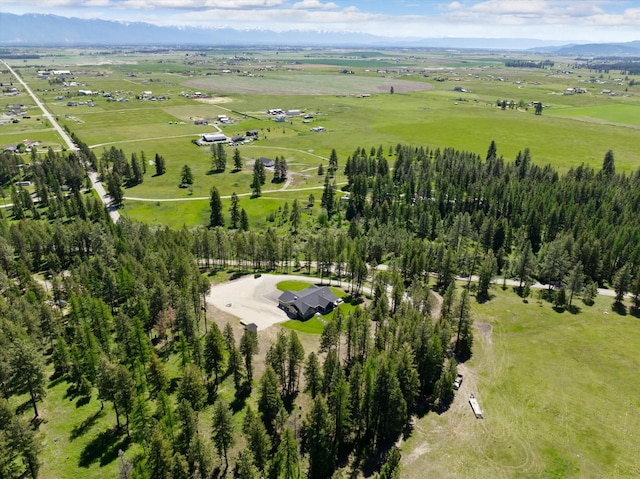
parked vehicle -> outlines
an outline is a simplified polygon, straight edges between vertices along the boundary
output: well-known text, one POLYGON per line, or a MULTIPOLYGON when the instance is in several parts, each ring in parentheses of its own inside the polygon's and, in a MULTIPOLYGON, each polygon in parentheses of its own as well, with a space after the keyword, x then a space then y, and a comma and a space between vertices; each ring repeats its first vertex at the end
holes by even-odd
POLYGON ((460 387, 463 381, 463 375, 461 374, 457 374, 457 376, 453 383, 453 388, 454 390, 458 390, 460 387))

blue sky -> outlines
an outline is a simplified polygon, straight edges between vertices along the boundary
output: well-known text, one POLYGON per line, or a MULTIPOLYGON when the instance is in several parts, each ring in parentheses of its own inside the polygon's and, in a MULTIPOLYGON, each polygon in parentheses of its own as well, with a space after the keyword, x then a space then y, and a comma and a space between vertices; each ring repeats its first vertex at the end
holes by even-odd
POLYGON ((445 37, 524 38, 570 42, 622 42, 640 39, 640 0, 453 0, 447 1, 401 0, 118 0, 1 0, 0 11, 10 13, 53 13, 61 16, 127 21, 140 21, 161 25, 182 25, 211 27, 258 28, 275 30, 306 29, 340 32, 361 32, 393 37, 412 37, 435 38, 445 37))

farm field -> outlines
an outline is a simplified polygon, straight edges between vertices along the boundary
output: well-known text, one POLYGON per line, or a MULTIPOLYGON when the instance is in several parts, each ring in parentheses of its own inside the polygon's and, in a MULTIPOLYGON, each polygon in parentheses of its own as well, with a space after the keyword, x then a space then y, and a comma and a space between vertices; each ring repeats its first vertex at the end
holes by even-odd
POLYGON ((416 421, 414 430, 403 445, 403 478, 437 477, 568 478, 572 477, 631 478, 640 475, 640 464, 634 451, 640 446, 640 419, 637 412, 640 407, 640 385, 633 379, 640 363, 635 352, 640 345, 640 335, 636 326, 638 319, 631 316, 620 316, 611 311, 611 298, 599 297, 593 306, 580 305, 582 310, 576 315, 555 312, 550 304, 531 301, 527 304, 511 292, 494 288, 495 298, 484 304, 474 304, 473 311, 476 326, 473 358, 458 369, 464 374, 464 380, 449 411, 441 415, 430 413, 416 421), (484 420, 476 420, 467 401, 472 392, 477 397, 484 414, 484 420))
MULTIPOLYGON (((114 146, 127 154, 146 152, 148 171, 142 184, 126 189, 124 214, 153 224, 192 227, 204 224, 207 205, 200 198, 208 197, 212 185, 223 195, 250 193, 251 167, 255 158, 284 156, 294 179, 283 187, 296 192, 286 198, 307 201, 309 188, 321 188, 323 177, 314 173, 335 148, 340 160, 335 183, 341 184, 344 161, 357 147, 390 149, 401 143, 436 148, 452 147, 484 156, 491 140, 496 142, 499 154, 509 160, 528 147, 534 163, 554 165, 561 173, 584 162, 598 169, 607 150, 615 151, 617 171, 634 171, 639 165, 640 138, 639 131, 640 85, 624 87, 612 73, 606 78, 579 70, 575 72, 564 69, 561 58, 553 70, 506 68, 498 56, 483 54, 457 55, 434 52, 294 51, 276 55, 268 50, 236 54, 225 50, 210 52, 198 62, 178 52, 150 56, 140 53, 121 58, 72 50, 52 53, 51 62, 64 60, 73 71, 73 87, 36 78, 36 71, 45 67, 24 62, 14 66, 63 125, 92 147, 97 156, 114 146), (259 147, 239 146, 246 166, 241 173, 210 175, 211 150, 190 143, 202 134, 221 131, 230 137, 254 129, 260 131, 259 147), (279 124, 266 112, 271 108, 298 109, 314 118, 293 117, 279 124), (178 188, 181 168, 188 163, 196 179, 189 189, 178 188), (158 152, 166 159, 167 174, 153 177, 153 156, 158 152), (183 200, 175 205, 141 204, 140 199, 173 199, 183 200), (541 116, 535 116, 529 103, 542 100, 546 107, 541 116), (562 95, 566 87, 585 86, 587 94, 562 95), (498 99, 519 103, 518 108, 497 108, 498 99), (217 115, 228 115, 233 124, 217 123, 217 115), (138 99, 144 91, 151 91, 156 101, 138 99), (92 96, 77 96, 81 88, 97 93, 92 96), (208 119, 209 125, 194 125, 194 118, 208 119), (599 94, 607 86, 618 96, 599 94), (206 93, 208 98, 194 98, 193 92, 206 93), (320 125, 326 130, 317 134, 310 129, 320 125), (178 220, 175 213, 184 209, 178 220)), ((29 119, 0 126, 0 144, 14 145, 26 140, 41 140, 40 148, 60 148, 61 143, 23 92, 16 97, 2 99, 4 109, 17 102, 24 102, 29 119)), ((266 193, 253 203, 275 202, 273 193, 266 193)), ((252 208, 256 213, 269 207, 252 208)))

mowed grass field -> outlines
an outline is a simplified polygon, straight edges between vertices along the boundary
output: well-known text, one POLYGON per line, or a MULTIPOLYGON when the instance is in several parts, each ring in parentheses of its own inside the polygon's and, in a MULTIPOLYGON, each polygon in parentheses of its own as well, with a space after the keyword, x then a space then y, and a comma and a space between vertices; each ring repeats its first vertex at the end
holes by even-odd
POLYGON ((640 460, 637 453, 640 443, 640 384, 638 380, 640 333, 637 317, 618 315, 611 310, 612 298, 600 296, 591 308, 577 301, 582 310, 576 315, 555 312, 549 303, 532 300, 526 305, 515 293, 495 288, 492 301, 472 306, 475 323, 473 358, 459 368, 465 378, 450 410, 441 415, 430 413, 416 421, 414 430, 403 445, 402 478, 442 477, 557 478, 631 478, 640 476, 640 460), (468 402, 471 392, 478 397, 485 419, 475 419, 468 402))
MULTIPOLYGON (((231 73, 223 73, 232 51, 219 51, 194 62, 178 52, 156 56, 134 55, 123 59, 96 57, 96 64, 71 67, 75 87, 49 83, 34 76, 43 65, 32 66, 30 62, 14 65, 61 123, 94 149, 97 156, 113 145, 127 154, 146 152, 148 172, 143 183, 124 192, 127 198, 182 200, 172 205, 126 200, 123 214, 154 224, 192 227, 206 224, 208 203, 203 200, 215 185, 223 196, 250 193, 251 171, 254 158, 284 156, 289 166, 291 181, 284 185, 263 185, 263 197, 246 204, 247 211, 262 212, 296 198, 305 202, 313 188, 320 194, 323 178, 316 173, 334 148, 340 156, 336 184, 344 184, 343 165, 356 148, 382 147, 386 153, 398 144, 467 150, 484 156, 492 139, 506 160, 513 160, 519 151, 530 148, 534 164, 550 164, 562 172, 585 162, 598 170, 608 149, 614 150, 617 171, 632 172, 640 166, 640 85, 629 86, 614 74, 597 76, 585 70, 570 71, 560 58, 554 70, 504 68, 499 56, 484 54, 455 55, 432 52, 317 51, 291 52, 281 55, 266 51, 240 53, 246 61, 231 73), (246 164, 242 172, 230 174, 233 149, 227 146, 228 168, 224 174, 208 174, 211 167, 211 150, 191 144, 199 135, 221 130, 229 137, 254 129, 260 131, 260 141, 239 148, 246 164), (278 124, 266 111, 271 108, 298 109, 314 116, 310 119, 295 117, 278 124), (191 188, 178 188, 181 169, 187 163, 196 177, 191 188), (157 152, 166 159, 167 174, 154 178, 152 159, 157 152), (194 118, 204 118, 214 124, 219 114, 229 115, 233 124, 194 125, 194 118), (502 110, 496 106, 497 99, 521 103, 526 107, 502 110), (563 95, 563 90, 573 86, 587 87, 587 94, 563 95), (164 99, 150 102, 136 98, 144 90, 164 99), (528 103, 541 100, 546 108, 538 117, 528 103), (210 94, 212 98, 196 99, 185 96, 196 91, 210 94), (90 89, 98 94, 92 97, 78 96, 78 89, 90 89), (604 87, 612 90, 617 96, 599 94, 604 87), (118 101, 108 101, 101 93, 110 93, 118 101), (325 127, 321 134, 310 130, 315 126, 325 127), (68 107, 68 101, 84 103, 68 107), (341 73, 345 68, 355 74, 341 73)), ((35 115, 16 125, 0 125, 0 144, 15 144, 25 139, 41 139, 46 147, 58 148, 57 135, 35 115)), ((23 92, 17 97, 3 98, 4 105, 19 102, 33 104, 23 92)), ((76 50, 66 52, 70 65, 82 58, 76 50)), ((251 223, 260 224, 265 218, 250 218, 251 223)), ((396 158, 388 156, 391 167, 396 158)), ((64 55, 54 57, 57 64, 64 55)))

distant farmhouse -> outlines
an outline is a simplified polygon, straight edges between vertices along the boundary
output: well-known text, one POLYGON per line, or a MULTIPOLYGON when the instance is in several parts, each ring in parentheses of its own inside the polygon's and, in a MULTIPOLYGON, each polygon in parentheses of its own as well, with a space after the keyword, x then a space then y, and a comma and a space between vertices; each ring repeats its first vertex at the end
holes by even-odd
POLYGON ((192 141, 199 146, 203 146, 220 143, 229 143, 229 138, 222 133, 212 133, 208 134, 202 134, 200 138, 192 141))
POLYGON ((326 286, 313 285, 306 289, 301 291, 286 291, 279 296, 279 306, 291 315, 303 320, 307 320, 316 313, 325 314, 330 312, 340 304, 341 300, 326 286))

